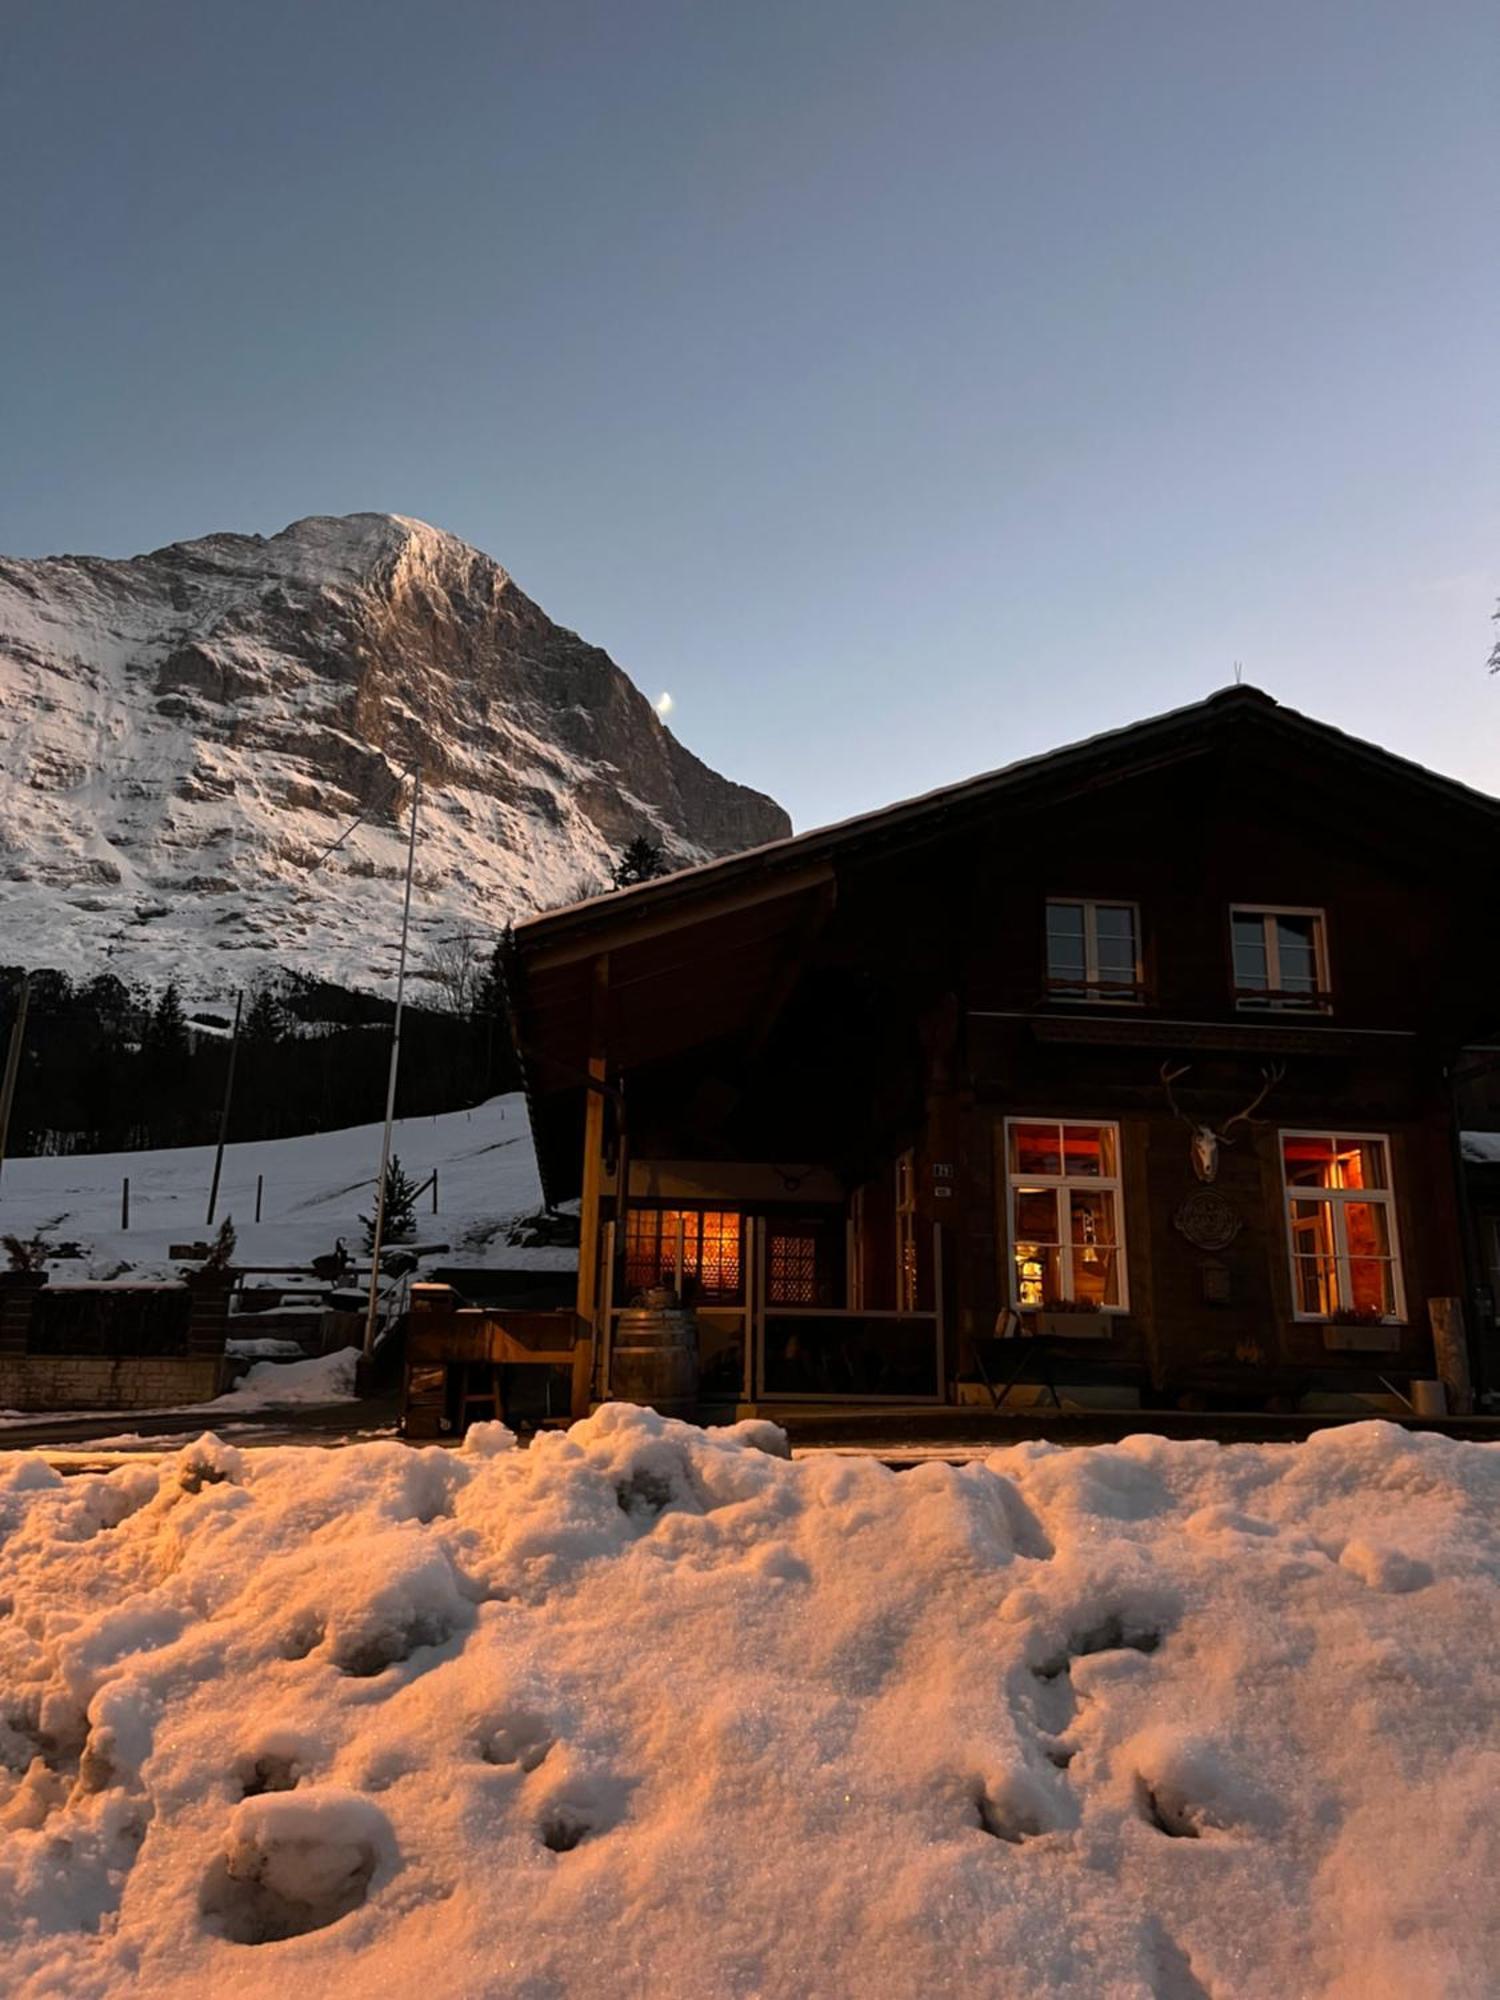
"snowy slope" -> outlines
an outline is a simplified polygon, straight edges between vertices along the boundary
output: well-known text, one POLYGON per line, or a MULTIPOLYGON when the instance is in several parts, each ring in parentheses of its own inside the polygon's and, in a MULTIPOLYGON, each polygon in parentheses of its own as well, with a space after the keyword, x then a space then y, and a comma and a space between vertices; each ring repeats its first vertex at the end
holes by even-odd
POLYGON ((237 1453, 209 1440, 157 1463, 65 1479, 24 1453, 0 1465, 0 1659, 0 1941, 7 1994, 80 2000, 253 2000, 285 1990, 351 2000, 577 2000, 1003 1996, 1005 2000, 1477 2000, 1494 1994, 1500 1942, 1500 1451, 1370 1423, 1296 1445, 1223 1447, 1142 1437, 1092 1451, 1025 1445, 963 1469, 768 1456, 770 1425, 705 1434, 617 1404, 521 1453, 487 1425, 458 1452, 390 1444, 237 1453))
MULTIPOLYGON (((43 1234, 51 1241, 78 1241, 92 1276, 104 1276, 128 1262, 140 1275, 174 1274, 167 1247, 203 1237, 214 1149, 199 1147, 119 1154, 29 1158, 7 1161, 0 1176, 0 1233, 43 1234), (129 1176, 131 1228, 121 1231, 121 1181, 129 1176)), ((422 1240, 449 1242, 455 1253, 442 1262, 569 1265, 571 1251, 510 1249, 503 1241, 505 1224, 540 1207, 541 1195, 523 1097, 514 1094, 459 1112, 398 1121, 392 1142, 406 1172, 420 1183, 438 1168, 438 1213, 425 1197, 419 1214, 422 1240)), ((358 1217, 371 1209, 381 1144, 381 1126, 374 1125, 300 1137, 227 1146, 216 1217, 232 1216, 238 1240, 236 1261, 247 1265, 300 1264, 331 1250, 338 1236, 356 1248, 361 1240, 358 1217), (257 1175, 263 1176, 263 1221, 253 1223, 257 1175)))
POLYGON ((0 961, 161 980, 176 975, 198 997, 235 989, 260 967, 280 965, 349 986, 384 986, 393 970, 403 843, 393 776, 420 754, 427 793, 415 907, 419 961, 460 930, 491 936, 508 918, 567 901, 634 833, 646 831, 683 859, 734 851, 788 831, 786 816, 768 798, 718 777, 682 747, 610 657, 554 624, 492 560, 449 535, 398 516, 366 514, 299 521, 272 538, 218 534, 126 561, 73 557, 0 561, 0 961), (374 822, 314 871, 314 859, 365 804, 374 822))

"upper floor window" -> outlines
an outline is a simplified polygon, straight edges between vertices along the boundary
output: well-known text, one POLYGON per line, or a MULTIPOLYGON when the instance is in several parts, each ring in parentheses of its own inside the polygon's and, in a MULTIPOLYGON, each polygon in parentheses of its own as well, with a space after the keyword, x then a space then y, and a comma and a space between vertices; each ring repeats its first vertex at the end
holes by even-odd
POLYGON ((1324 915, 1318 910, 1233 905, 1230 911, 1235 995, 1239 1007, 1296 1010, 1325 1010, 1330 1002, 1324 915))
POLYGON ((1387 1139, 1378 1135, 1343 1135, 1327 1132, 1287 1131, 1280 1134, 1296 1314, 1302 1318, 1375 1321, 1401 1319, 1404 1309, 1387 1139))
POLYGON ((1124 1243, 1120 1210, 1119 1127, 1112 1124, 1030 1119, 1006 1121, 1012 1266, 1012 1302, 1021 1309, 1120 1310, 1127 1305, 1124 1243))
POLYGON ((1047 900, 1046 927, 1048 988, 1055 998, 1139 1002, 1142 987, 1138 907, 1131 903, 1056 898, 1047 900))

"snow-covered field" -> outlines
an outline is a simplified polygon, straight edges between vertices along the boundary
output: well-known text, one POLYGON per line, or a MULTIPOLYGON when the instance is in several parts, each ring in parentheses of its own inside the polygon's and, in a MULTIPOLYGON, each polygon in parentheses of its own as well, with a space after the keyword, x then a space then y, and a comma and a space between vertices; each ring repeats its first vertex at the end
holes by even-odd
POLYGON ((704 1433, 618 1404, 522 1453, 493 1425, 455 1452, 390 1444, 238 1453, 210 1439, 158 1462, 64 1480, 32 1456, 0 1463, 0 1687, 4 1694, 0 1927, 6 1992, 26 1996, 322 1995, 735 1996, 1077 1995, 1232 2000, 1492 1995, 1500 1960, 1500 1451, 1371 1423, 1287 1447, 1171 1443, 1148 1437, 1080 1452, 1031 1443, 962 1468, 778 1457, 770 1425, 704 1433))
MULTIPOLYGON (((169 1245, 203 1239, 214 1149, 195 1147, 123 1154, 33 1158, 8 1161, 0 1175, 0 1232, 80 1243, 89 1275, 104 1277, 128 1262, 137 1276, 174 1275, 169 1245), (122 1179, 130 1180, 130 1228, 120 1229, 122 1179)), ((516 1094, 495 1098, 473 1109, 398 1122, 392 1142, 406 1172, 420 1183, 438 1168, 438 1212, 424 1195, 417 1214, 421 1241, 450 1243, 444 1263, 568 1264, 573 1252, 512 1250, 503 1240, 509 1221, 538 1207, 541 1195, 523 1097, 516 1094)), ((355 1253, 363 1239, 358 1217, 372 1210, 382 1130, 375 1124, 328 1133, 227 1146, 216 1219, 232 1216, 237 1236, 236 1262, 246 1265, 304 1264, 343 1237, 355 1253), (254 1224, 256 1175, 264 1176, 262 1222, 254 1224)))

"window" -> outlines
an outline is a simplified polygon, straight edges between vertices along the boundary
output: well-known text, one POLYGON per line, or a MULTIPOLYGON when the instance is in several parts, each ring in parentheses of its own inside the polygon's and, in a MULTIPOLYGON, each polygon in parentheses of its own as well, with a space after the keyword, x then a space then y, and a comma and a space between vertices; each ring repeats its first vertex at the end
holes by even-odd
POLYGON ((1120 1207, 1119 1128, 1113 1124, 1074 1123, 1054 1120, 1007 1120, 1008 1179, 1013 1267, 1012 1302, 1021 1309, 1124 1310, 1128 1303, 1120 1207))
POLYGON ((685 1299, 708 1303, 735 1303, 742 1297, 741 1215, 732 1211, 677 1211, 630 1208, 626 1218, 625 1287, 628 1295, 658 1285, 667 1285, 685 1299))
POLYGON ((1139 1002, 1142 983, 1138 939, 1138 911, 1134 904, 1052 899, 1046 904, 1047 984, 1054 998, 1139 1002))
POLYGON ((1387 1142, 1382 1136, 1283 1131, 1281 1141, 1295 1312, 1299 1318, 1377 1321, 1403 1319, 1404 1307, 1387 1142))
POLYGON ((897 1254, 897 1309, 911 1314, 919 1309, 919 1270, 916 1227, 917 1221, 915 1163, 913 1152, 908 1151, 897 1158, 895 1173, 896 1178, 895 1211, 897 1254))
POLYGON ((1230 909, 1235 995, 1239 1007, 1313 1011, 1325 1010, 1330 1000, 1323 913, 1315 910, 1269 909, 1235 905, 1230 909))
POLYGON ((767 1288, 768 1302, 774 1306, 815 1305, 818 1300, 818 1241, 814 1229, 789 1229, 778 1227, 772 1229, 769 1239, 768 1280, 767 1288))

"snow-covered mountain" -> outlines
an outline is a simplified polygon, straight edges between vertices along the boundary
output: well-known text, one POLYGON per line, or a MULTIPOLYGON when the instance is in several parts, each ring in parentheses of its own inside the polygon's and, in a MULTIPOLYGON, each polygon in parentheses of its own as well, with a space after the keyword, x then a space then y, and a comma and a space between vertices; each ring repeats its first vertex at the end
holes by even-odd
POLYGON ((508 918, 569 900, 634 833, 647 832, 684 860, 738 850, 787 832, 788 818, 771 799, 720 777, 682 747, 610 656, 553 623, 491 559, 451 536, 401 516, 362 514, 301 520, 271 538, 219 533, 129 560, 76 557, 0 561, 0 961, 159 981, 173 975, 195 996, 229 992, 263 969, 280 966, 355 987, 384 986, 394 971, 405 836, 392 776, 420 753, 425 782, 413 918, 418 972, 462 933, 488 937, 508 918), (312 862, 362 807, 378 801, 372 820, 315 869, 312 862))

